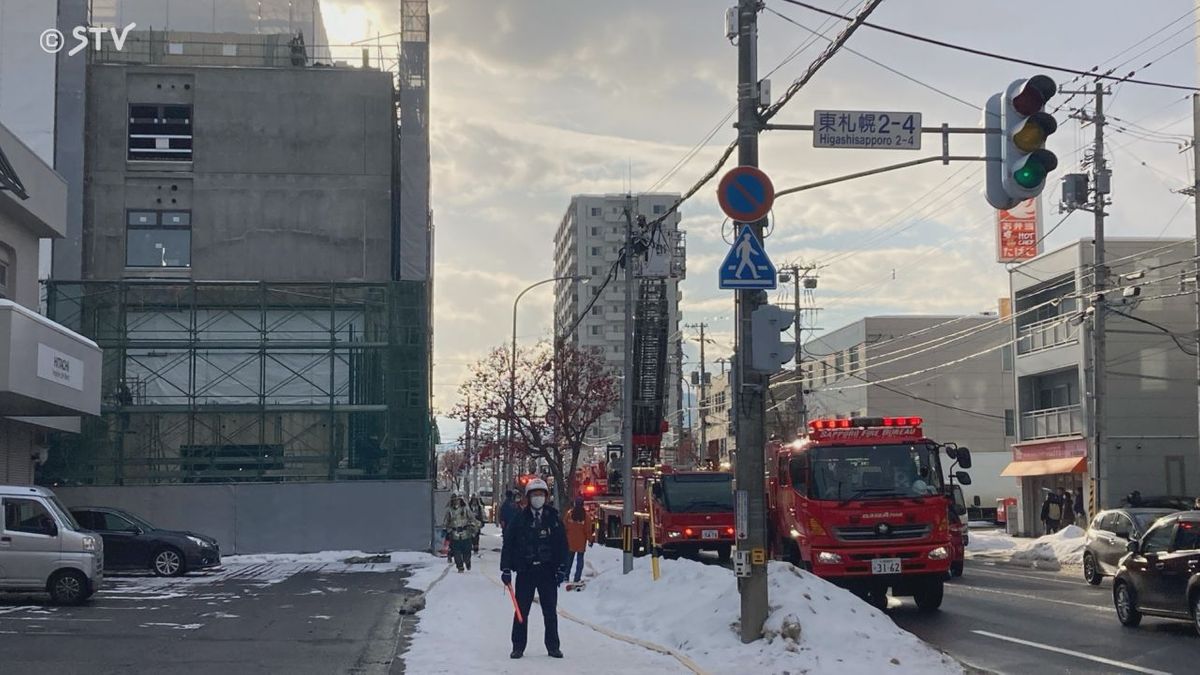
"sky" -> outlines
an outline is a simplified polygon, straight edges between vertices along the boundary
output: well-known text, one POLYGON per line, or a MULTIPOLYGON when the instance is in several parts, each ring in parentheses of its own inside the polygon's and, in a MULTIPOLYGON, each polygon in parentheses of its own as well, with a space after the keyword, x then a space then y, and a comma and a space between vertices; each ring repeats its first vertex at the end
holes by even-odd
MULTIPOLYGON (((456 389, 473 360, 508 340, 513 299, 522 288, 552 275, 553 235, 573 194, 687 190, 712 164, 735 132, 723 118, 734 107, 737 51, 724 37, 723 13, 733 0, 506 0, 431 0, 431 72, 435 247, 435 407, 443 416, 456 402, 456 389), (690 161, 668 176, 669 169, 715 131, 690 161)), ((821 264, 815 301, 823 309, 812 328, 834 329, 866 315, 913 313, 954 314, 994 311, 1007 290, 1006 267, 995 262, 994 213, 982 198, 983 164, 965 162, 900 170, 780 198, 765 247, 775 262, 821 264)), ((1093 0, 968 3, 952 0, 885 0, 870 21, 985 50, 1078 69, 1122 64, 1117 73, 1192 86, 1196 80, 1195 21, 1190 0, 1139 3, 1093 0)), ((861 28, 847 46, 925 85, 918 84, 845 50, 836 55, 774 120, 810 124, 815 109, 921 111, 925 125, 979 126, 984 101, 1014 80, 1043 72, 1036 68, 971 56, 861 28)), ((1172 191, 1191 183, 1189 157, 1178 147, 1191 128, 1186 91, 1119 83, 1104 103, 1114 125, 1107 136, 1113 180, 1108 236, 1192 236, 1194 221, 1188 199, 1172 191)), ((688 278, 682 286, 684 323, 709 323, 708 367, 732 350, 732 293, 716 289, 716 267, 728 248, 713 182, 683 206, 681 228, 687 231, 688 278)), ((761 165, 779 189, 939 153, 940 138, 926 135, 922 151, 814 150, 809 133, 772 131, 761 138, 761 165)), ((841 29, 834 21, 781 0, 767 0, 760 22, 759 76, 768 72, 777 97, 827 44, 773 12, 832 37, 841 29)), ((399 30, 399 1, 320 0, 331 43, 344 43, 399 30)), ((1058 223, 1058 177, 1077 168, 1093 131, 1064 116, 1049 145, 1061 162, 1045 193, 1046 227, 1058 223)), ((552 284, 527 295, 519 307, 518 340, 524 345, 551 335, 552 284)), ((1045 239, 1047 251, 1092 233, 1092 215, 1077 211, 1045 239)), ((952 137, 952 153, 978 156, 983 150, 979 135, 952 137)), ((810 0, 824 9, 854 11, 859 0, 810 0)), ((688 331, 686 371, 698 368, 698 344, 688 331)), ((443 440, 456 438, 461 425, 441 418, 443 440)), ((1063 85, 1091 85, 1071 76, 1045 71, 1063 85)), ((1068 108, 1091 102, 1075 96, 1068 108)), ((782 291, 773 300, 791 302, 782 291)))

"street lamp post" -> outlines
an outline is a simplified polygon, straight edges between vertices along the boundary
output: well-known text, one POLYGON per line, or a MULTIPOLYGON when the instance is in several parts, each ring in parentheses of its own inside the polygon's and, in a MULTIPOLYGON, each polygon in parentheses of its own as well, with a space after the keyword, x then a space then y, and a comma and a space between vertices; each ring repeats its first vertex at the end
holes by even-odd
POLYGON ((527 287, 516 296, 513 304, 510 361, 510 388, 507 406, 508 415, 506 439, 506 454, 512 459, 513 435, 513 418, 515 411, 515 383, 518 304, 524 295, 535 288, 546 284, 564 280, 580 281, 587 282, 587 277, 576 275, 569 275, 550 278, 537 282, 527 287))

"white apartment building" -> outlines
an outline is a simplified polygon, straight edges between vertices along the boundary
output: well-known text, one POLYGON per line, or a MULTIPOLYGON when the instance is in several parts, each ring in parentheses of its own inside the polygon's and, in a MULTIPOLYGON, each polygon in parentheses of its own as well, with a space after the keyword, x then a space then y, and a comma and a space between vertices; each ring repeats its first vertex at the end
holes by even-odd
MULTIPOLYGON (((627 199, 625 195, 574 195, 555 235, 555 277, 583 276, 591 280, 586 285, 563 280, 555 284, 555 333, 562 336, 579 320, 569 339, 578 347, 599 349, 616 373, 620 373, 624 357, 624 318, 625 286, 623 268, 615 268, 613 280, 605 286, 604 281, 616 264, 625 236, 627 199)), ((685 275, 683 236, 679 229, 680 216, 676 211, 662 222, 656 241, 664 244, 655 255, 635 257, 635 273, 645 275, 666 273, 667 321, 668 329, 664 416, 671 425, 663 440, 664 462, 671 459, 671 449, 677 444, 682 395, 681 370, 682 343, 679 306, 682 297, 678 285, 685 275)), ((653 193, 632 196, 634 217, 641 215, 651 222, 666 213, 679 198, 679 194, 653 193)), ((594 448, 621 441, 621 421, 617 410, 594 427, 591 443, 594 448)))

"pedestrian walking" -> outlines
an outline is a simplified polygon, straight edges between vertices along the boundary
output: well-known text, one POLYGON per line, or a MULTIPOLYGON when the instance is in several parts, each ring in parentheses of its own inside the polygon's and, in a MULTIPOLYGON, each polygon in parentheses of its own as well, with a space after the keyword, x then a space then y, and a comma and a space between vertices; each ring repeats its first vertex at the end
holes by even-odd
POLYGON ((1074 500, 1072 492, 1063 490, 1062 495, 1062 509, 1061 526, 1064 528, 1074 523, 1075 517, 1074 504, 1074 500))
POLYGON ((1057 494, 1052 491, 1048 491, 1041 507, 1041 520, 1045 528, 1045 534, 1052 534, 1058 530, 1062 515, 1062 500, 1057 494))
POLYGON ((507 490, 505 494, 505 500, 498 512, 498 524, 500 525, 502 533, 507 530, 508 525, 521 509, 516 500, 516 493, 512 490, 507 490))
POLYGON ((584 498, 577 495, 572 509, 564 518, 564 523, 569 551, 568 568, 574 563, 573 583, 579 583, 581 579, 586 548, 594 544, 595 536, 593 525, 593 519, 584 507, 584 498))
POLYGON ((476 525, 472 543, 473 543, 473 552, 478 555, 479 549, 480 534, 485 521, 484 508, 482 502, 478 494, 473 494, 468 503, 468 510, 476 521, 476 525))
POLYGON ((477 524, 461 497, 455 493, 451 498, 444 520, 443 526, 449 536, 451 553, 458 572, 463 572, 471 568, 471 545, 475 532, 477 524))
POLYGON ((522 657, 527 644, 527 622, 535 591, 538 596, 545 629, 545 644, 548 655, 554 658, 562 658, 557 620, 557 587, 567 579, 569 560, 565 529, 556 510, 547 503, 550 489, 542 479, 533 479, 525 486, 528 505, 514 516, 505 529, 501 557, 501 580, 507 586, 512 585, 514 572, 516 576, 514 597, 519 610, 513 621, 511 635, 513 649, 509 658, 517 659, 522 657))

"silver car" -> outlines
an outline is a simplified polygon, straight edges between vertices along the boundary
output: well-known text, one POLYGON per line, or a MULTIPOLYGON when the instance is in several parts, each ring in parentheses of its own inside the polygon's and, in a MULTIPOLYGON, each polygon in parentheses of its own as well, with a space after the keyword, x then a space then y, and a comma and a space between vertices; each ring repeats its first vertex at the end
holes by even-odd
POLYGON ((1099 585, 1104 577, 1116 574, 1121 559, 1126 555, 1128 543, 1137 540, 1161 517, 1176 512, 1176 509, 1154 508, 1121 508, 1099 512, 1092 520, 1087 529, 1083 557, 1083 571, 1085 580, 1094 585, 1099 585))
POLYGON ((82 604, 100 588, 103 582, 103 540, 93 533, 83 530, 51 491, 40 487, 0 485, 0 591, 17 592, 48 592, 54 602, 61 604, 82 604))

